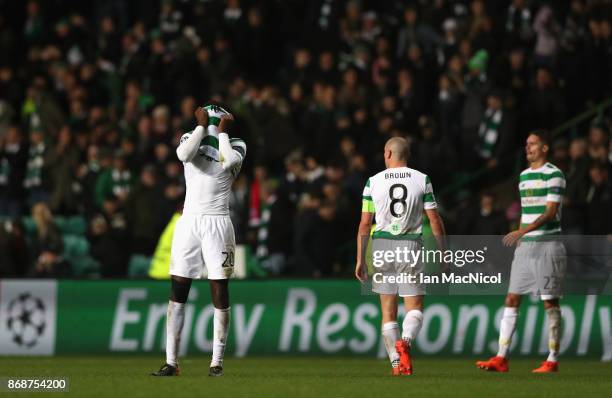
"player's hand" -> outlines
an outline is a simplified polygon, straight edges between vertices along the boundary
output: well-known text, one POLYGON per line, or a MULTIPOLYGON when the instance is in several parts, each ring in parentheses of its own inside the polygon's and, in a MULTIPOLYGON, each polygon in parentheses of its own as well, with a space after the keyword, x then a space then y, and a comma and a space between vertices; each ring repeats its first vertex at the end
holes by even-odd
POLYGON ((517 230, 506 234, 502 240, 502 241, 504 245, 509 247, 515 245, 518 241, 523 235, 523 231, 517 230))
POLYGON ((221 132, 225 132, 226 134, 234 121, 234 119, 233 115, 229 114, 225 114, 220 117, 219 130, 221 132))
POLYGON ((194 113, 194 115, 197 121, 198 125, 205 127, 209 126, 208 125, 208 114, 206 110, 202 107, 197 107, 197 108, 194 113))
POLYGON ((361 282, 359 283, 364 283, 368 280, 365 264, 357 262, 355 269, 355 277, 361 282))

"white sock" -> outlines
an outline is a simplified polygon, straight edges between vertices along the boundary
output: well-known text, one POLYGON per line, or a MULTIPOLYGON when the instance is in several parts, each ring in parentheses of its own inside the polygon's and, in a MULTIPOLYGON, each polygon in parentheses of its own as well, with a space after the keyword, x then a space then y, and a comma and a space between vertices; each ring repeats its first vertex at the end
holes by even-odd
POLYGON ((222 366, 230 320, 230 309, 229 307, 225 309, 219 309, 215 308, 214 313, 214 323, 213 346, 212 360, 210 366, 222 366))
POLYGON ((397 322, 393 321, 382 324, 382 333, 384 344, 388 354, 390 362, 393 364, 393 362, 399 360, 399 354, 398 354, 395 346, 396 342, 400 339, 399 327, 397 322))
POLYGON ((547 315, 548 319, 549 333, 549 355, 547 360, 553 362, 557 362, 560 346, 561 324, 561 311, 559 307, 554 307, 546 310, 547 315))
POLYGON ((402 338, 410 344, 417 336, 421 328, 423 320, 423 315, 422 311, 418 310, 411 310, 406 313, 403 323, 402 332, 402 338))
POLYGON ((512 307, 505 307, 502 318, 500 326, 499 345, 497 356, 503 357, 507 357, 513 334, 515 332, 518 315, 518 308, 512 307))
POLYGON ((177 354, 179 347, 181 333, 184 321, 185 304, 171 301, 169 301, 167 313, 166 332, 166 363, 176 367, 178 363, 177 354))

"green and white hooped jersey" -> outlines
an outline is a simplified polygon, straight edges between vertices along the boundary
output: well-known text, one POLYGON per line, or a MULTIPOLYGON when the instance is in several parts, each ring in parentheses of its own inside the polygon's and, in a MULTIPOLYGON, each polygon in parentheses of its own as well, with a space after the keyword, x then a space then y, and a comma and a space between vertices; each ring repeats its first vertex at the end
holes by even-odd
MULTIPOLYGON (((230 138, 231 148, 240 156, 241 162, 229 170, 224 170, 220 163, 220 157, 218 135, 215 128, 211 129, 210 124, 207 130, 209 134, 202 139, 197 155, 189 162, 183 163, 186 186, 186 192, 183 213, 188 214, 225 215, 229 215, 229 199, 232 183, 239 173, 247 150, 246 143, 240 138, 230 138)), ((191 131, 181 136, 180 143, 185 142, 193 132, 191 131)))
POLYGON ((539 168, 535 169, 528 168, 520 174, 519 189, 521 200, 522 215, 521 216, 521 228, 526 226, 533 222, 545 212, 547 202, 554 202, 559 203, 558 211, 554 219, 546 223, 537 229, 526 234, 523 239, 527 240, 550 234, 556 234, 561 232, 561 205, 566 186, 566 180, 561 170, 552 164, 547 162, 539 168))
POLYGON ((375 213, 376 225, 371 238, 402 239, 415 239, 420 237, 422 231, 423 211, 437 208, 431 182, 428 176, 416 170, 406 167, 387 169, 369 178, 363 191, 362 204, 362 212, 375 213))

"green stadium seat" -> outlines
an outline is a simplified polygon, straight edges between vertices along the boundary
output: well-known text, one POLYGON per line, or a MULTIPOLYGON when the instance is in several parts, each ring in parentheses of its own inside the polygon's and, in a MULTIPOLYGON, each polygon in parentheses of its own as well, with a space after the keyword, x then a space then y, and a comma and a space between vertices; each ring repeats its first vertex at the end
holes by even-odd
POLYGON ((67 225, 67 218, 60 216, 54 216, 53 219, 56 226, 59 230, 61 234, 65 234, 69 232, 66 231, 67 225))
MULTIPOLYGON (((54 222, 62 235, 85 235, 87 228, 87 221, 81 216, 74 216, 68 217, 56 216, 54 218, 54 222)), ((31 215, 21 218, 27 233, 30 235, 35 235, 37 228, 35 223, 31 215)))
POLYGON ((31 216, 27 216, 22 218, 22 221, 26 232, 29 236, 33 236, 36 234, 37 228, 36 224, 31 216))
POLYGON ((80 235, 84 235, 87 229, 87 225, 86 221, 83 217, 79 216, 73 216, 66 219, 66 223, 64 227, 65 229, 61 232, 68 234, 80 235))
POLYGON ((99 275, 100 266, 98 262, 89 255, 84 256, 66 257, 71 265, 73 276, 78 277, 98 277, 99 275))
MULTIPOLYGON (((89 242, 85 237, 74 234, 63 234, 64 250, 63 255, 71 265, 73 276, 78 277, 99 277, 100 272, 100 264, 93 258, 89 255, 89 242)), ((67 221, 64 225, 68 225, 67 221)))
POLYGON ((74 257, 85 256, 89 254, 89 243, 86 238, 78 235, 67 234, 63 235, 64 249, 64 255, 69 258, 74 257))
POLYGON ((128 271, 128 276, 131 278, 147 278, 150 265, 152 258, 147 256, 141 255, 132 255, 129 262, 128 271))

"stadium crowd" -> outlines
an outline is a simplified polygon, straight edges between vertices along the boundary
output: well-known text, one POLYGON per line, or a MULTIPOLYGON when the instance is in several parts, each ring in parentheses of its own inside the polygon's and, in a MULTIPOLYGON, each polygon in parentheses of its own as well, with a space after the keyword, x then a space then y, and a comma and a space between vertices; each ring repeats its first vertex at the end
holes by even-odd
MULTIPOLYGON (((181 135, 195 127, 194 109, 211 98, 228 104, 238 120, 231 134, 246 139, 249 154, 231 196, 231 211, 238 242, 248 244, 267 273, 318 276, 350 274, 355 228, 359 218, 361 193, 367 177, 383 168, 382 147, 390 136, 406 136, 412 145, 410 165, 430 175, 436 192, 453 185, 452 193, 437 196, 451 234, 504 234, 517 221, 521 208, 490 190, 494 182, 513 177, 515 160, 529 129, 555 127, 604 100, 612 94, 612 2, 591 0, 549 1, 251 0, 203 1, 165 0, 28 1, 21 3, 0 0, 0 214, 5 221, 0 229, 0 276, 71 276, 71 264, 62 255, 65 243, 54 218, 79 216, 85 220, 89 251, 104 277, 125 277, 130 254, 151 255, 166 224, 180 208, 185 189, 181 165, 174 152, 181 135), (460 178, 486 168, 486 176, 463 188, 456 183, 460 178), (26 240, 22 218, 31 217, 36 233, 26 240)), ((563 134, 553 145, 551 161, 565 171, 568 182, 564 212, 565 231, 573 233, 611 234, 612 193, 609 176, 612 153, 609 110, 563 134)))

